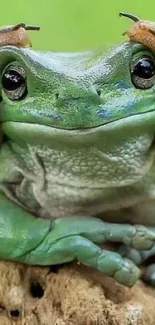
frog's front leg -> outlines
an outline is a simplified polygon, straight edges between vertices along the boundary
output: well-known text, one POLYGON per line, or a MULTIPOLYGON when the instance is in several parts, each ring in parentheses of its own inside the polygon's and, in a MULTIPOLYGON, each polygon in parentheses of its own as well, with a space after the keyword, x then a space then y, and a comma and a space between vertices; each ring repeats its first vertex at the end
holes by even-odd
POLYGON ((34 265, 46 265, 59 264, 71 261, 77 259, 84 264, 91 266, 114 278, 119 282, 129 286, 134 284, 139 276, 139 271, 135 265, 129 260, 122 258, 120 254, 102 249, 92 242, 101 243, 108 240, 134 245, 139 246, 141 242, 139 239, 142 234, 147 247, 154 244, 155 238, 151 231, 144 228, 127 225, 121 225, 105 223, 101 219, 83 217, 79 218, 60 218, 53 221, 36 218, 13 202, 9 201, 4 195, 0 194, 0 258, 21 262, 34 265))

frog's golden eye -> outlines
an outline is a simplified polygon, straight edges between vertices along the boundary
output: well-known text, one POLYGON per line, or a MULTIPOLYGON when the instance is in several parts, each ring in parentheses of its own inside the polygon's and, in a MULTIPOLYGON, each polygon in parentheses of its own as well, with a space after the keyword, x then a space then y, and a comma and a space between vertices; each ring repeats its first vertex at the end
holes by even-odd
POLYGON ((139 59, 135 61, 131 64, 131 78, 132 82, 136 88, 143 89, 148 89, 152 87, 154 85, 155 81, 155 64, 154 59, 148 56, 144 56, 139 59))
POLYGON ((9 99, 13 101, 22 99, 26 96, 27 92, 26 75, 24 70, 22 67, 10 66, 3 72, 2 77, 2 85, 4 93, 6 94, 9 99))

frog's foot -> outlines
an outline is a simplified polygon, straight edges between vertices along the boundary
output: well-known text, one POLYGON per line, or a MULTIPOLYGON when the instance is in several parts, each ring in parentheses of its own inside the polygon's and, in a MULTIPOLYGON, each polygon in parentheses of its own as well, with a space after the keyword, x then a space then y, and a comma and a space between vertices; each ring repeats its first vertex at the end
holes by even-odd
POLYGON ((25 263, 32 264, 53 265, 60 264, 72 261, 77 260, 85 265, 92 267, 102 272, 106 275, 114 278, 118 282, 124 285, 129 286, 133 286, 136 282, 140 275, 140 271, 133 262, 125 258, 122 258, 120 254, 111 251, 105 250, 101 248, 86 238, 82 236, 78 235, 69 235, 63 238, 57 239, 51 246, 50 238, 51 234, 49 234, 43 242, 34 250, 24 256, 22 261, 25 263), (47 252, 46 253, 42 255, 43 252, 47 252))
POLYGON ((113 242, 122 243, 140 249, 148 249, 155 245, 155 232, 145 227, 119 224, 111 224, 96 218, 82 217, 72 217, 58 218, 55 220, 47 220, 40 218, 36 218, 28 212, 7 199, 4 195, 0 194, 0 259, 7 259, 32 265, 49 265, 60 264, 76 260, 84 264, 100 270, 105 274, 114 278, 119 282, 125 285, 131 286, 135 283, 139 276, 139 270, 135 264, 131 261, 122 257, 119 253, 105 250, 96 245, 106 242, 113 242))
MULTIPOLYGON (((146 261, 151 257, 154 257, 155 255, 155 245, 149 250, 139 251, 128 246, 124 245, 122 245, 119 250, 120 254, 124 257, 128 258, 129 259, 135 263, 136 265, 140 265, 146 261)), ((155 264, 150 264, 149 266, 145 267, 143 272, 142 275, 142 279, 147 283, 154 287, 155 287, 155 264)))
MULTIPOLYGON (((142 245, 139 245, 139 247, 135 245, 128 245, 128 244, 120 246, 119 251, 119 252, 121 255, 126 257, 133 261, 136 265, 139 265, 143 263, 149 258, 153 256, 155 256, 155 243, 152 244, 154 245, 143 248, 142 249, 142 245)), ((146 237, 146 233, 149 237, 149 231, 151 231, 151 234, 155 233, 155 228, 153 227, 143 227, 145 228, 143 229, 148 229, 148 233, 147 230, 144 237, 146 237)), ((143 241, 143 236, 141 233, 141 241, 143 241)), ((152 243, 152 238, 151 241, 152 243)))
MULTIPOLYGON (((112 223, 105 222, 99 219, 95 218, 84 217, 80 218, 73 217, 72 223, 70 218, 64 218, 64 227, 68 226, 69 222, 71 222, 71 227, 74 233, 82 234, 85 237, 96 243, 111 242, 117 242, 122 243, 136 249, 145 250, 151 249, 155 244, 155 229, 139 225, 122 224, 112 223)), ((62 225, 62 220, 61 223, 62 225)))
POLYGON ((133 262, 125 258, 125 259, 118 253, 101 249, 96 243, 101 244, 105 242, 114 242, 127 244, 137 249, 149 249, 155 244, 155 233, 146 227, 123 224, 111 224, 96 218, 82 217, 66 217, 64 218, 59 218, 53 221, 51 229, 42 242, 33 250, 24 255, 20 260, 25 263, 32 264, 49 265, 60 264, 76 260, 86 265, 101 271, 106 275, 112 277, 124 285, 131 286, 136 282, 140 275, 140 271, 133 262))
POLYGON ((155 287, 155 264, 150 264, 145 270, 142 277, 144 281, 154 287, 155 287))
POLYGON ((59 218, 54 221, 51 230, 40 244, 35 249, 24 255, 20 260, 26 263, 31 264, 49 265, 60 264, 75 260, 75 259, 86 265, 94 268, 115 279, 124 285, 131 286, 136 282, 140 274, 139 270, 133 262, 125 258, 125 259, 118 253, 101 249, 101 247, 97 246, 95 243, 101 244, 105 242, 121 242, 136 248, 147 249, 153 246, 155 242, 155 233, 145 227, 119 224, 111 224, 96 218, 82 217, 76 217, 72 218, 68 217, 64 218, 59 218))

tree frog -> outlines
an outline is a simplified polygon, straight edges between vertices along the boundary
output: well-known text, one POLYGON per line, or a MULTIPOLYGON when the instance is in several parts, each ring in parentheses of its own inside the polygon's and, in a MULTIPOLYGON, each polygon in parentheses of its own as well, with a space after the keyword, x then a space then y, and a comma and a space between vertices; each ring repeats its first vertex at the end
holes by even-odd
MULTIPOLYGON (((140 276, 140 271, 137 265, 155 253, 155 110, 155 57, 150 49, 139 43, 127 41, 108 50, 103 49, 78 53, 62 53, 40 52, 27 48, 8 45, 0 47, 0 114, 1 128, 4 136, 0 151, 0 258, 33 265, 51 265, 64 263, 76 260, 100 271, 127 286, 132 286, 140 276), (123 248, 110 250, 103 248, 106 242, 124 244, 123 248)), ((154 267, 150 266, 143 277, 151 282, 153 278, 154 267)))

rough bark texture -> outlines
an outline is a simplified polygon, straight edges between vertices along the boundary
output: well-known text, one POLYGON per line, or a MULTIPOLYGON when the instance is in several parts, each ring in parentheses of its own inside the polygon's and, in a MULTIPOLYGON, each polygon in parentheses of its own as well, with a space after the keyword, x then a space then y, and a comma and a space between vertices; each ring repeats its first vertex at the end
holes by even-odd
POLYGON ((0 262, 0 325, 89 325, 155 325, 155 290, 148 287, 140 281, 131 289, 128 289, 115 283, 113 280, 91 270, 76 264, 73 264, 51 269, 47 268, 29 267, 8 262, 0 262))

